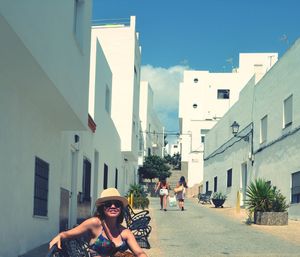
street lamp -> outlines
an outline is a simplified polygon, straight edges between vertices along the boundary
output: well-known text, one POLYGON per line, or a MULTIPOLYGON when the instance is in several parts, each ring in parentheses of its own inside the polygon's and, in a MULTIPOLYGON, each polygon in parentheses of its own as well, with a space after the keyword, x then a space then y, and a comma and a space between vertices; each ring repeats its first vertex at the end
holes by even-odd
POLYGON ((232 130, 232 134, 236 137, 239 130, 240 125, 239 125, 235 120, 231 126, 232 130))
POLYGON ((252 133, 252 128, 251 130, 248 134, 244 135, 238 135, 240 125, 239 125, 235 120, 231 126, 232 130, 232 134, 235 136, 233 137, 242 138, 246 141, 249 141, 249 133, 252 133))
POLYGON ((240 125, 235 121, 234 121, 231 126, 233 136, 238 138, 242 138, 246 141, 248 142, 250 141, 250 149, 249 158, 251 161, 253 166, 254 159, 253 156, 253 125, 251 122, 250 130, 247 130, 249 131, 245 133, 247 134, 241 132, 241 134, 245 134, 243 135, 238 135, 240 125), (251 141, 249 139, 249 135, 251 135, 251 141))

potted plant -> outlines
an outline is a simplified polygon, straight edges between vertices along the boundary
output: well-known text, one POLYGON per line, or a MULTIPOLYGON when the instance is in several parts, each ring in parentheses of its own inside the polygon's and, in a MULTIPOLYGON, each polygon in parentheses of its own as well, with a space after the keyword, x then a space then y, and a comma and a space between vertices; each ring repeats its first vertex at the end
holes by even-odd
POLYGON ((149 198, 148 200, 147 195, 144 191, 143 187, 139 184, 131 184, 127 194, 127 196, 133 195, 133 208, 138 209, 143 209, 148 208, 149 204, 149 198))
POLYGON ((267 182, 266 180, 259 178, 252 182, 248 187, 246 193, 247 198, 245 202, 250 214, 254 214, 254 223, 262 225, 288 225, 288 212, 287 214, 288 204, 286 203, 286 199, 282 194, 279 189, 267 182))
POLYGON ((226 195, 221 192, 215 192, 212 197, 212 199, 211 199, 216 208, 219 207, 223 208, 223 205, 227 197, 226 195))

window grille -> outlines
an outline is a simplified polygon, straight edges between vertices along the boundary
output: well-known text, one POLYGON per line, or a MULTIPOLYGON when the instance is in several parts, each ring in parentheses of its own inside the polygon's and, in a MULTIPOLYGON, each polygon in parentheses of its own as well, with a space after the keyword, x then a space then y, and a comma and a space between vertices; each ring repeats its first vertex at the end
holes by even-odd
POLYGON ((232 169, 228 169, 230 170, 227 170, 227 187, 231 187, 232 185, 232 169))
POLYGON ((286 99, 284 101, 284 115, 283 119, 284 123, 284 128, 285 128, 292 124, 293 116, 293 94, 286 99))
POLYGON ((214 177, 214 192, 217 192, 217 177, 218 176, 214 177))
POLYGON ((37 157, 35 159, 35 168, 34 189, 34 204, 33 215, 40 216, 47 216, 48 212, 48 197, 49 175, 49 164, 41 159, 37 157))
POLYGON ((116 169, 115 172, 115 188, 118 188, 118 169, 116 169))
POLYGON ((108 167, 105 163, 104 165, 104 174, 103 185, 103 189, 107 189, 108 183, 108 167))
POLYGON ((91 164, 87 159, 84 159, 83 162, 83 178, 82 182, 83 194, 83 200, 86 201, 90 201, 91 199, 91 164))
POLYGON ((300 203, 300 170, 299 172, 293 173, 292 176, 292 180, 291 197, 291 202, 294 203, 300 203))

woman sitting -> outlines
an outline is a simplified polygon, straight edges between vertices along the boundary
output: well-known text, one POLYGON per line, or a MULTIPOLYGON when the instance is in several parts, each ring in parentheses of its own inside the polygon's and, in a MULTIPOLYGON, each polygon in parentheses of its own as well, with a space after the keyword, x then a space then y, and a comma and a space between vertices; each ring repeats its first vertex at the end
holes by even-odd
POLYGON ((147 256, 138 244, 134 236, 130 230, 121 225, 123 221, 123 209, 129 204, 126 198, 121 196, 117 189, 113 188, 109 188, 104 190, 96 201, 97 211, 94 217, 88 219, 76 227, 67 231, 62 232, 52 239, 49 245, 49 250, 53 245, 57 244, 58 248, 61 249, 61 240, 73 238, 81 236, 87 232, 92 236, 89 245, 89 249, 93 257, 98 257, 111 256, 113 252, 119 251, 124 252, 129 249, 133 252, 135 256, 142 257, 147 257, 147 256))

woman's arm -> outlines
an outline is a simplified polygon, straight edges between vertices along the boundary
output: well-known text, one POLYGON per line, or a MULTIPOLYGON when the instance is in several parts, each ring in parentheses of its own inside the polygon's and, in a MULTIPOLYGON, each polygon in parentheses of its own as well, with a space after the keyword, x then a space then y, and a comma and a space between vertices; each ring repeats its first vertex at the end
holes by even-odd
POLYGON ((147 257, 147 255, 146 254, 138 244, 134 236, 130 230, 129 229, 125 229, 124 231, 123 229, 123 233, 122 237, 125 239, 126 239, 128 245, 131 251, 138 257, 147 257))
POLYGON ((63 239, 70 238, 74 238, 79 236, 83 234, 88 231, 91 231, 92 229, 97 223, 98 218, 94 217, 84 221, 84 222, 74 228, 60 233, 51 240, 49 244, 49 250, 53 245, 57 244, 57 246, 60 250, 61 248, 61 240, 63 239))
POLYGON ((157 192, 160 187, 160 183, 159 181, 156 185, 155 192, 157 192))

